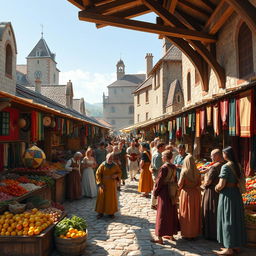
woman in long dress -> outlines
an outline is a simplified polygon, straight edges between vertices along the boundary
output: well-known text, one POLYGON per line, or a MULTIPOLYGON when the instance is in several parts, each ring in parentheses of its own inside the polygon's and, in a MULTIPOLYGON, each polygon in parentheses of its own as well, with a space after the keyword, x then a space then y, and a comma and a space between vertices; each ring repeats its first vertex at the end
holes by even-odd
POLYGON ((126 180, 128 176, 127 175, 127 170, 126 165, 127 167, 126 149, 123 141, 121 141, 121 143, 120 141, 118 145, 120 152, 120 160, 121 164, 120 166, 122 173, 121 179, 122 181, 122 185, 125 185, 125 180, 126 180))
POLYGON ((151 158, 149 144, 147 143, 142 143, 141 146, 141 152, 142 152, 140 164, 141 171, 140 176, 138 188, 139 193, 140 192, 145 192, 140 196, 144 197, 148 197, 153 188, 153 182, 152 175, 149 169, 149 167, 151 163, 151 158))
POLYGON ((235 161, 234 153, 232 147, 228 147, 223 150, 223 156, 227 163, 221 167, 221 171, 219 177, 220 179, 218 184, 216 185, 215 190, 220 193, 219 198, 217 216, 217 241, 225 247, 221 251, 215 252, 219 255, 233 255, 235 252, 239 251, 242 246, 246 244, 246 235, 244 217, 244 208, 241 194, 239 188, 237 185, 238 181, 243 178, 242 172, 236 160, 235 161))
POLYGON ((93 198, 97 196, 97 188, 95 180, 94 169, 96 166, 97 165, 95 160, 93 156, 92 158, 92 148, 89 147, 86 152, 85 154, 85 158, 83 159, 83 163, 84 167, 82 179, 82 192, 83 196, 93 198))
POLYGON ((201 180, 199 172, 196 167, 194 159, 191 155, 187 155, 184 160, 178 184, 179 188, 181 189, 179 202, 180 224, 182 237, 188 239, 192 239, 198 237, 201 232, 201 194, 200 190, 201 180))
POLYGON ((157 211, 155 231, 155 235, 159 238, 151 240, 151 242, 156 243, 163 244, 163 237, 171 240, 175 240, 173 235, 177 234, 179 227, 178 215, 177 213, 176 198, 171 198, 170 195, 168 186, 169 183, 173 183, 177 185, 176 171, 176 167, 171 163, 172 156, 172 152, 167 150, 162 153, 162 158, 164 163, 161 167, 158 174, 154 188, 153 195, 158 198, 157 211))

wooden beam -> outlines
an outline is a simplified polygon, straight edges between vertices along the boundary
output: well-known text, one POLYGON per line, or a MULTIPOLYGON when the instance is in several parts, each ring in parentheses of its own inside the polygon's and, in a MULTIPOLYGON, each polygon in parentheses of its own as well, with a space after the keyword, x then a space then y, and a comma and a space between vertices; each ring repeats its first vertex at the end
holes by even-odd
POLYGON ((91 0, 82 0, 83 4, 83 5, 86 9, 88 6, 93 6, 93 1, 91 0))
POLYGON ((122 28, 130 29, 140 31, 152 33, 157 34, 162 34, 167 36, 171 36, 181 38, 189 39, 198 40, 206 42, 215 42, 216 40, 215 36, 210 36, 205 33, 200 32, 196 31, 191 31, 187 29, 181 28, 173 28, 169 27, 141 21, 125 19, 111 16, 107 15, 102 15, 95 13, 89 12, 88 10, 84 10, 79 12, 79 19, 85 21, 114 26, 122 28))
MULTIPOLYGON (((219 86, 221 88, 225 87, 225 74, 224 70, 218 63, 216 59, 203 44, 199 41, 192 40, 188 40, 189 42, 195 49, 198 52, 214 71, 218 80, 219 86)), ((146 6, 156 13, 165 23, 171 26, 173 26, 183 28, 186 26, 180 22, 175 16, 170 13, 164 8, 154 0, 142 0, 146 6)))
POLYGON ((205 6, 207 6, 212 12, 216 7, 213 3, 208 0, 201 0, 205 6))
POLYGON ((174 13, 177 5, 178 0, 170 0, 169 12, 172 14, 174 13))
POLYGON ((83 2, 82 0, 68 0, 68 1, 77 7, 82 10, 84 9, 83 2))
POLYGON ((253 5, 247 0, 225 0, 230 6, 234 8, 234 9, 237 13, 247 24, 253 32, 254 33, 256 34, 256 7, 253 5))
MULTIPOLYGON (((152 11, 145 6, 146 5, 140 5, 142 6, 137 6, 133 8, 126 10, 115 13, 115 17, 118 17, 128 19, 132 18, 149 13, 152 11)), ((100 24, 96 24, 96 27, 99 28, 105 27, 107 25, 100 24)))
POLYGON ((225 2, 225 0, 222 0, 216 8, 214 12, 213 12, 211 16, 208 20, 204 27, 204 31, 209 33, 210 34, 216 34, 223 25, 232 14, 234 10, 233 9, 232 7, 225 2))

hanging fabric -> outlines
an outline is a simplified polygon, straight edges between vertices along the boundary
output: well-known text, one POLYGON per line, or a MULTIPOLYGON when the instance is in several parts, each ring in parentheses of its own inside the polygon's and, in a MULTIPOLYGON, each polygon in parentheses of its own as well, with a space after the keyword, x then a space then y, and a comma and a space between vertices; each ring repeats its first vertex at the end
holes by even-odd
POLYGON ((229 136, 236 136, 236 99, 234 98, 235 99, 230 99, 229 104, 229 136))
POLYGON ((200 134, 204 134, 205 132, 206 125, 205 124, 205 113, 206 115, 205 110, 204 108, 200 110, 200 134))
POLYGON ((220 129, 219 114, 219 108, 218 104, 217 104, 213 106, 213 126, 215 135, 218 136, 220 133, 220 129))
POLYGON ((236 136, 240 136, 240 122, 239 107, 240 102, 239 100, 239 96, 236 100, 236 130, 235 128, 236 132, 236 136))
POLYGON ((206 107, 207 121, 207 126, 212 126, 212 106, 211 105, 206 107))
POLYGON ((196 128, 195 133, 196 131, 195 135, 196 137, 200 137, 200 110, 196 110, 196 128))
POLYGON ((221 101, 220 104, 220 113, 222 124, 223 129, 228 129, 228 115, 229 105, 228 105, 229 103, 227 99, 225 99, 221 101))
POLYGON ((240 136, 243 137, 251 137, 252 135, 252 131, 253 123, 251 122, 252 120, 252 111, 251 113, 252 106, 252 102, 251 104, 252 98, 252 90, 249 90, 245 92, 240 94, 239 97, 239 111, 240 129, 240 136))
POLYGON ((182 135, 187 134, 186 131, 186 118, 185 114, 182 118, 182 135))

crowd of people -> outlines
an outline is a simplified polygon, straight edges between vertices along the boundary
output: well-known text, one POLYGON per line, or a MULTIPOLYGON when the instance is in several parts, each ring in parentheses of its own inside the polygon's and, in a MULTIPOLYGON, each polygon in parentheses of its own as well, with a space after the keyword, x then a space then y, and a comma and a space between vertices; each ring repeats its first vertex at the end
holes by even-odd
POLYGON ((154 243, 163 244, 165 239, 176 240, 174 236, 180 231, 183 239, 193 240, 201 235, 210 240, 217 240, 224 247, 214 253, 221 255, 232 255, 240 249, 246 242, 243 204, 239 185, 241 185, 244 178, 243 173, 234 155, 233 149, 229 147, 222 150, 214 149, 211 153, 212 165, 204 170, 204 175, 201 175, 196 166, 195 160, 191 154, 187 153, 185 145, 181 144, 176 147, 175 143, 166 144, 156 138, 151 142, 139 142, 133 139, 129 144, 123 139, 113 141, 107 144, 103 142, 95 148, 89 147, 84 154, 78 152, 66 163, 66 168, 69 172, 68 177, 68 198, 72 200, 79 199, 83 196, 92 198, 97 197, 95 210, 98 214, 98 219, 106 215, 113 219, 118 209, 118 192, 125 183, 129 172, 129 177, 132 182, 136 182, 139 173, 138 191, 142 197, 149 198, 149 208, 156 210, 156 221, 155 232, 156 238, 150 241, 154 243))

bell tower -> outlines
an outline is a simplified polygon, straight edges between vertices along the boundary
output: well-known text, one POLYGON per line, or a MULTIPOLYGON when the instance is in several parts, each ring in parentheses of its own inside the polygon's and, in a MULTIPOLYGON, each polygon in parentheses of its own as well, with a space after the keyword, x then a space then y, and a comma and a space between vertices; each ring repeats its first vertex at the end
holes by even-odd
POLYGON ((120 59, 117 64, 116 66, 117 68, 117 80, 120 80, 125 74, 125 66, 123 60, 120 59))

